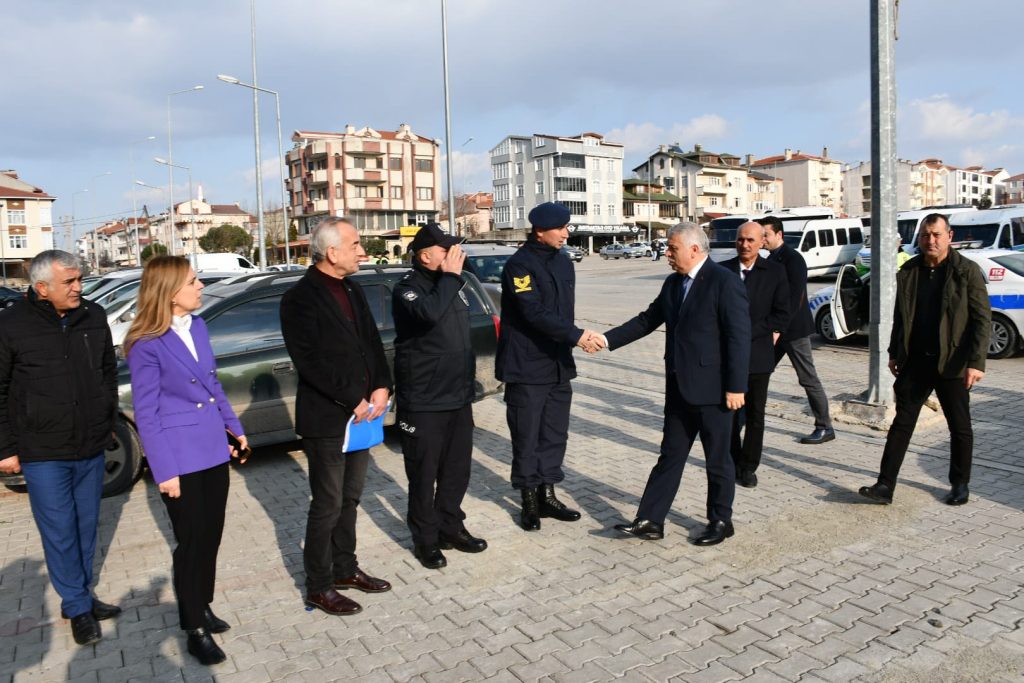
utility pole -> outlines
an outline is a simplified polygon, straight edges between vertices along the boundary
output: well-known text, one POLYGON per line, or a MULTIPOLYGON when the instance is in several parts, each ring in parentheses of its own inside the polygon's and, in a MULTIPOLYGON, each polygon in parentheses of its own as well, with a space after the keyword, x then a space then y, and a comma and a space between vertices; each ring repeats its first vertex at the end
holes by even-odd
POLYGON ((871 225, 872 268, 870 312, 869 376, 867 403, 890 404, 892 400, 892 376, 888 369, 887 349, 892 327, 892 317, 895 298, 896 256, 895 249, 896 223, 896 99, 895 80, 896 0, 872 0, 870 17, 871 35, 872 200, 871 225))

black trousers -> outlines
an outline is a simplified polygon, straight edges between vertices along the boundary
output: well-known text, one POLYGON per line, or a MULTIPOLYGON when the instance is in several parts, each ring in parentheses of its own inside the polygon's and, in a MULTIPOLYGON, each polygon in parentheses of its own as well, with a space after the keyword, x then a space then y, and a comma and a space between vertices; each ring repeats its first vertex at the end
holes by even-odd
POLYGON ((729 454, 729 443, 733 412, 722 405, 703 406, 686 404, 679 393, 675 378, 670 375, 667 382, 664 427, 659 459, 651 472, 637 512, 637 518, 663 524, 677 493, 685 464, 695 439, 699 434, 704 452, 708 482, 708 494, 706 510, 709 521, 731 521, 732 505, 735 494, 735 469, 729 454))
POLYGON ((950 458, 949 481, 952 485, 969 483, 973 451, 973 431, 970 418, 969 393, 964 384, 963 377, 949 379, 940 377, 934 357, 914 356, 900 372, 893 386, 896 403, 896 414, 888 432, 880 469, 879 482, 894 488, 923 403, 934 389, 944 413, 950 433, 950 458))
POLYGON ((173 583, 178 603, 180 625, 183 629, 193 630, 204 626, 203 611, 213 602, 217 557, 224 527, 226 503, 229 487, 228 463, 180 476, 180 498, 171 498, 164 494, 162 498, 170 518, 177 545, 173 552, 173 583))
POLYGON ((474 424, 471 404, 457 410, 436 412, 403 411, 399 418, 405 468, 409 483, 409 497, 407 521, 415 545, 428 546, 439 544, 439 533, 455 537, 462 529, 466 516, 461 508, 470 478, 474 424))
POLYGON ((505 388, 506 415, 511 437, 513 454, 511 474, 511 483, 515 489, 534 488, 544 484, 560 483, 565 478, 562 469, 567 443, 572 391, 570 381, 560 383, 546 384, 530 384, 508 383, 505 388))
POLYGON ((745 396, 744 407, 733 415, 731 446, 730 450, 737 473, 742 470, 754 472, 759 465, 762 453, 765 422, 765 410, 771 373, 757 373, 748 375, 748 390, 745 396), (743 432, 741 439, 741 428, 743 432))
POLYGON ((356 516, 368 468, 369 450, 342 453, 343 437, 303 439, 303 449, 307 456, 309 467, 309 482, 312 495, 307 522, 304 550, 304 566, 306 574, 306 586, 308 593, 322 593, 332 588, 334 580, 351 577, 358 569, 356 554, 356 516))

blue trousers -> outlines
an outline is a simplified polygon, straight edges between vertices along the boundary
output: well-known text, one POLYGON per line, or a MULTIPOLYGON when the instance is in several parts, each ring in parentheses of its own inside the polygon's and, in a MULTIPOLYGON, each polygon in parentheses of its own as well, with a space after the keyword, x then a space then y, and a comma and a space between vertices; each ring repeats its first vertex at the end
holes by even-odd
POLYGON ((62 600, 62 612, 72 618, 90 611, 94 605, 91 589, 93 578, 93 561, 96 547, 98 519, 104 472, 104 457, 102 453, 85 460, 28 462, 21 465, 27 486, 32 512, 40 534, 50 581, 62 600))
POLYGON ((506 415, 510 433, 513 454, 511 473, 511 485, 516 489, 535 488, 543 484, 556 484, 564 480, 563 464, 567 443, 572 391, 570 381, 560 383, 532 385, 517 383, 506 383, 505 388, 506 415))

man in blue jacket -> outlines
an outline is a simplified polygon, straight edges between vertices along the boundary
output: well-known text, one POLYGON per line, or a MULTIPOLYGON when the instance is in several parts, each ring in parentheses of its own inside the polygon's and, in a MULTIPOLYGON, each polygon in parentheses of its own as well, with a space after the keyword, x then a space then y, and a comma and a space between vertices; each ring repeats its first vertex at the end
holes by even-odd
POLYGON ((533 230, 526 242, 506 263, 502 276, 502 295, 501 330, 496 359, 496 378, 505 383, 505 399, 513 452, 511 484, 521 491, 523 507, 520 524, 528 531, 540 530, 542 516, 565 521, 577 521, 581 513, 567 508, 555 495, 554 486, 565 478, 562 468, 566 447, 572 391, 570 382, 576 375, 572 352, 574 346, 584 346, 592 342, 593 332, 581 330, 574 325, 575 273, 571 259, 560 250, 568 238, 569 209, 560 204, 548 202, 537 206, 528 215, 533 230))
POLYGON ((666 399, 663 435, 659 460, 651 472, 633 523, 616 525, 617 530, 637 538, 656 540, 664 537, 664 521, 675 498, 690 449, 699 434, 704 452, 708 479, 707 528, 693 543, 704 546, 717 544, 734 534, 731 518, 735 489, 735 468, 730 455, 730 437, 734 411, 742 407, 747 386, 751 343, 751 327, 746 290, 739 276, 708 258, 708 237, 698 225, 684 222, 670 228, 668 235, 668 262, 676 272, 667 278, 659 294, 646 311, 604 334, 609 349, 615 350, 653 332, 664 323, 666 327, 666 399))

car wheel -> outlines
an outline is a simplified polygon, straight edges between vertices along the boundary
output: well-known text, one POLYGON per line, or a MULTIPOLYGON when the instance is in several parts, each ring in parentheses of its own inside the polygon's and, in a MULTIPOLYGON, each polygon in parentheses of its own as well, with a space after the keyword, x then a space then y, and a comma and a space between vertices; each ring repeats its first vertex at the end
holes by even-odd
POLYGON ((645 254, 645 257, 649 257, 648 258, 652 256, 652 252, 649 250, 647 250, 645 254))
POLYGON ((141 441, 135 428, 122 417, 119 417, 115 426, 116 443, 105 451, 105 468, 103 486, 103 497, 110 497, 128 491, 139 477, 142 470, 143 451, 141 441))
POLYGON ((826 343, 833 344, 837 344, 841 341, 836 338, 834 323, 829 308, 826 306, 820 310, 816 318, 816 330, 826 343))
POLYGON ((1013 354, 1017 347, 1018 339, 1018 334, 1013 325, 1008 319, 998 314, 992 314, 990 343, 987 357, 993 359, 1005 358, 1013 354))
POLYGON ((607 254, 601 254, 601 258, 605 260, 609 260, 607 259, 609 258, 607 254))

